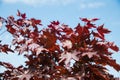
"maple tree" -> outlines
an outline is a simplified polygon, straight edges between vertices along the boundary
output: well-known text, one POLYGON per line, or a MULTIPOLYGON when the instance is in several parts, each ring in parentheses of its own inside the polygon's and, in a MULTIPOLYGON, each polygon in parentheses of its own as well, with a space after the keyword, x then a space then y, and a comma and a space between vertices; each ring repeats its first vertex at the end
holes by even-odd
POLYGON ((118 52, 119 48, 112 42, 106 41, 105 36, 105 34, 107 34, 111 32, 111 31, 107 29, 102 25, 98 26, 93 23, 98 20, 100 19, 94 18, 95 19, 80 18, 80 20, 84 22, 84 25, 79 24, 73 29, 65 24, 60 24, 59 21, 54 21, 50 23, 47 27, 42 29, 42 25, 40 20, 33 18, 27 19, 26 14, 19 11, 17 13, 18 18, 16 20, 14 16, 10 16, 6 19, 2 17, 0 17, 0 26, 1 28, 4 22, 6 28, 9 33, 13 36, 12 45, 4 44, 3 45, 1 40, 0 45, 0 52, 3 52, 9 54, 9 52, 15 53, 20 54, 18 55, 24 54, 25 58, 27 58, 27 61, 25 61, 26 66, 20 65, 22 66, 14 67, 12 64, 5 62, 0 61, 0 66, 6 67, 6 71, 2 73, 0 73, 0 78, 4 80, 115 80, 114 76, 110 74, 109 73, 106 67, 106 65, 108 65, 114 68, 115 70, 120 71, 120 65, 116 63, 116 62, 112 57, 111 55, 113 54, 112 50, 118 52))

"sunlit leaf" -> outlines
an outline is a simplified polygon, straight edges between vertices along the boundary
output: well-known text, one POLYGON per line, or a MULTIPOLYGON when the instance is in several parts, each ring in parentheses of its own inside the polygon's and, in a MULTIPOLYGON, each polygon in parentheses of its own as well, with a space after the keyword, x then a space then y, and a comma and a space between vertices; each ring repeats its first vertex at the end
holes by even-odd
POLYGON ((69 48, 68 49, 72 48, 72 42, 70 40, 66 40, 62 42, 62 46, 65 47, 69 48))
POLYGON ((98 56, 97 53, 98 52, 85 52, 81 54, 83 55, 81 56, 86 56, 86 55, 90 58, 91 58, 95 55, 98 56))
MULTIPOLYGON (((26 57, 25 64, 17 67, 14 67, 11 63, 3 62, 0 61, 0 66, 3 66, 6 70, 2 72, 0 72, 0 80, 115 80, 115 79, 107 70, 105 66, 107 65, 113 67, 116 71, 120 71, 120 64, 116 63, 116 60, 111 57, 113 53, 110 49, 117 52, 119 51, 119 48, 112 42, 107 41, 105 37, 105 35, 111 32, 111 31, 104 27, 104 25, 96 26, 95 21, 100 20, 97 18, 80 18, 83 23, 83 24, 78 23, 78 25, 74 28, 71 26, 66 25, 68 24, 62 24, 58 21, 53 21, 46 27, 44 24, 44 28, 40 27, 42 21, 39 19, 34 18, 30 18, 30 19, 26 17, 26 13, 21 13, 18 9, 17 15, 16 17, 12 16, 8 16, 7 19, 0 17, 0 27, 5 27, 5 28, 10 35, 11 33, 12 43, 6 44, 1 40, 4 40, 4 36, 1 36, 0 45, 0 50, 1 54, 4 53, 8 53, 5 55, 10 55, 9 51, 10 52, 26 57)), ((5 32, 0 32, 2 33, 1 35, 5 32)))
POLYGON ((31 44, 30 45, 29 43, 28 48, 33 51, 39 47, 40 47, 38 44, 34 43, 31 44))
POLYGON ((65 65, 67 66, 71 65, 70 64, 71 59, 78 61, 79 59, 78 54, 79 54, 81 53, 74 51, 76 52, 69 53, 71 52, 64 52, 61 54, 59 63, 63 61, 65 61, 65 65))

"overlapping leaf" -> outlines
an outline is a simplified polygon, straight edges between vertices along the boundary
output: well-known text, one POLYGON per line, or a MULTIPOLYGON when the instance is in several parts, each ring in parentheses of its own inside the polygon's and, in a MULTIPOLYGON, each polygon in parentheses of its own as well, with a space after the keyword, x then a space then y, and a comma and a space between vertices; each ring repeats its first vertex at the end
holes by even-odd
POLYGON ((27 19, 26 13, 22 13, 18 10, 17 14, 18 18, 19 19, 16 19, 12 16, 10 16, 6 19, 0 17, 0 21, 2 19, 0 22, 0 28, 5 22, 5 26, 7 30, 13 37, 12 45, 14 49, 14 52, 9 45, 0 43, 0 52, 4 52, 6 53, 10 52, 15 53, 16 50, 18 54, 23 54, 27 59, 26 63, 25 61, 26 66, 14 67, 10 64, 5 62, 0 62, 0 65, 8 69, 2 73, 2 79, 7 80, 31 80, 29 79, 36 80, 54 80, 52 79, 59 80, 64 80, 62 79, 68 80, 72 79, 77 80, 89 80, 87 79, 94 80, 113 80, 116 78, 111 78, 109 73, 106 70, 105 66, 108 65, 112 67, 118 71, 120 71, 120 65, 116 63, 116 61, 112 59, 111 53, 112 54, 114 54, 108 50, 111 49, 114 51, 118 52, 119 48, 112 42, 106 41, 105 36, 107 34, 111 32, 111 31, 106 28, 104 28, 104 25, 97 26, 93 23, 98 20, 100 19, 96 18, 91 19, 85 18, 79 18, 86 24, 82 25, 80 23, 73 29, 68 26, 69 25, 62 24, 61 25, 59 21, 52 21, 48 27, 44 29, 41 29, 41 20, 33 18, 27 19))

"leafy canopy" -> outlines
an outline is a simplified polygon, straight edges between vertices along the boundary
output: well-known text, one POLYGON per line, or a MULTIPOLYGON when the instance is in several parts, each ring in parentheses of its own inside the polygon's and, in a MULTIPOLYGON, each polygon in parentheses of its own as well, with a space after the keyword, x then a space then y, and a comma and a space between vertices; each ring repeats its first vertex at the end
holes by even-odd
POLYGON ((42 29, 42 25, 41 20, 33 18, 28 19, 25 13, 21 13, 19 10, 17 13, 18 18, 16 20, 14 16, 10 16, 6 19, 2 17, 0 17, 0 27, 2 27, 4 22, 6 28, 9 33, 13 36, 12 45, 4 44, 0 43, 0 52, 3 52, 9 54, 9 52, 11 52, 15 54, 18 53, 19 55, 24 54, 24 57, 28 59, 25 62, 25 66, 22 65, 18 67, 15 67, 9 63, 0 61, 0 65, 6 68, 6 69, 7 70, 0 74, 1 79, 8 80, 116 80, 113 76, 109 74, 105 66, 108 65, 114 68, 115 70, 120 71, 120 65, 116 63, 116 61, 110 56, 113 54, 112 50, 118 52, 119 48, 112 42, 106 41, 105 36, 105 34, 107 34, 111 32, 111 31, 107 29, 102 25, 97 26, 94 22, 100 19, 96 18, 92 19, 83 18, 79 19, 84 22, 84 25, 79 24, 73 29, 67 25, 66 24, 62 24, 61 25, 59 21, 52 21, 47 27, 42 29), (10 47, 13 46, 12 48, 10 47))

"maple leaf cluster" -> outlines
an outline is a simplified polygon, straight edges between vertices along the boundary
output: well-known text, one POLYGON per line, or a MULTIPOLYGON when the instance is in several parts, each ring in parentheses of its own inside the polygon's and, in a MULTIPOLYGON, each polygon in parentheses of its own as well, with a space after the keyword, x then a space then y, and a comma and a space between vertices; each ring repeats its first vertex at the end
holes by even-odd
POLYGON ((120 71, 120 65, 116 63, 116 61, 110 56, 113 54, 112 50, 118 52, 119 48, 112 42, 106 41, 105 36, 107 34, 111 32, 111 31, 107 29, 102 25, 98 26, 93 23, 98 20, 100 19, 94 18, 95 19, 80 18, 84 23, 84 25, 78 24, 74 29, 65 24, 60 24, 60 22, 58 21, 54 21, 50 23, 47 27, 42 29, 42 25, 41 20, 33 18, 28 19, 25 13, 21 13, 19 10, 17 13, 18 18, 16 20, 14 16, 10 16, 5 19, 1 17, 0 18, 0 26, 1 28, 4 22, 6 28, 9 33, 13 36, 12 45, 9 45, 0 43, 0 52, 8 53, 10 52, 15 53, 13 54, 18 53, 19 55, 24 54, 24 57, 28 59, 25 62, 26 66, 20 65, 22 66, 15 67, 9 63, 0 61, 0 66, 6 67, 6 71, 2 73, 0 73, 0 78, 4 80, 115 80, 114 76, 110 74, 109 73, 106 67, 108 65, 114 68, 115 70, 120 71))

